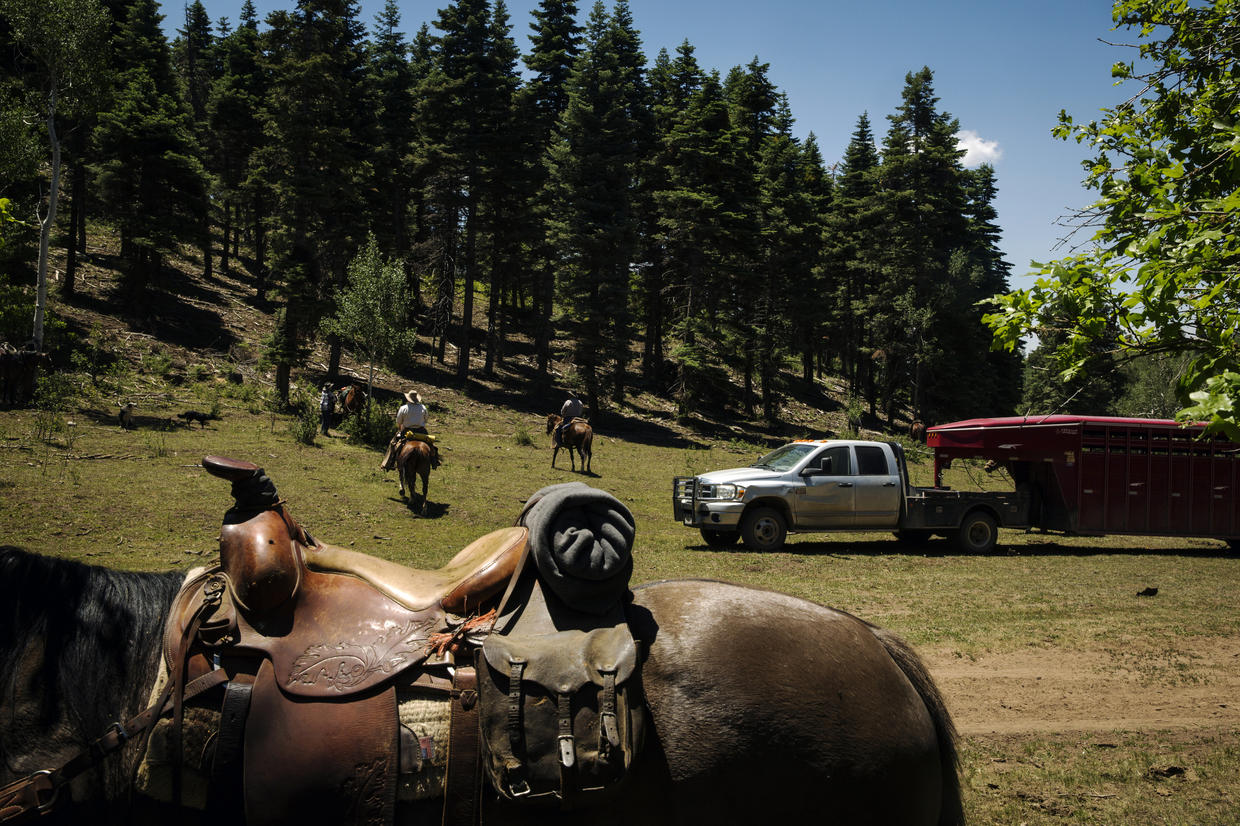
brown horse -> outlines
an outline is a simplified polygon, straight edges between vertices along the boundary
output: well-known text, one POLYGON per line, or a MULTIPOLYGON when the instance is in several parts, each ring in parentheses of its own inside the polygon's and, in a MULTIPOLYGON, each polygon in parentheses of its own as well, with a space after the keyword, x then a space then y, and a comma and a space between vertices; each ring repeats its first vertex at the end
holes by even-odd
POLYGON ((344 420, 348 415, 355 415, 361 412, 365 404, 366 394, 365 389, 355 383, 339 389, 336 394, 336 411, 337 423, 344 420))
MULTIPOLYGON (((553 456, 551 465, 554 469, 557 454, 561 447, 566 448, 574 471, 576 470, 576 462, 574 458, 574 452, 580 455, 583 467, 583 472, 591 473, 592 444, 593 432, 591 426, 584 420, 576 419, 563 430, 562 441, 558 436, 553 436, 553 456)), ((563 420, 558 414, 552 414, 547 417, 547 424, 546 433, 551 435, 563 420)))
POLYGON ((397 459, 397 468, 401 497, 405 498, 407 485, 411 508, 415 487, 416 477, 420 477, 422 484, 421 504, 418 513, 425 514, 427 503, 428 480, 432 465, 432 448, 427 442, 411 438, 400 447, 397 459))
MULTIPOLYGON (((934 684, 916 653, 894 635, 845 613, 783 594, 702 580, 670 580, 636 588, 625 611, 634 635, 642 641, 642 685, 651 720, 646 742, 623 796, 583 802, 567 812, 496 799, 495 826, 619 823, 667 826, 826 822, 876 826, 952 826, 963 823, 953 723, 934 684)), ((148 703, 163 622, 182 576, 115 571, 0 546, 0 672, 10 676, 0 686, 0 785, 33 772, 59 766, 119 719, 126 720, 148 703)), ((203 823, 202 812, 141 811, 141 795, 130 794, 139 749, 129 747, 75 780, 60 796, 56 810, 39 823, 203 823)), ((405 823, 440 824, 443 799, 411 803, 405 823)), ((344 790, 323 788, 324 802, 333 805, 344 790)))

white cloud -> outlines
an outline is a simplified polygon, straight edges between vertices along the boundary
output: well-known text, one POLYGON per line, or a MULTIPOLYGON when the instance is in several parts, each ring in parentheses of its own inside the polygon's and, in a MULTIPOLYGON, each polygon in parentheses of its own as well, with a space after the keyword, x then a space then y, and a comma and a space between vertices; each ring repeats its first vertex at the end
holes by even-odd
POLYGON ((963 159, 963 165, 967 168, 975 168, 983 164, 992 164, 1003 156, 997 141, 988 141, 981 138, 974 130, 962 130, 955 135, 958 141, 958 147, 967 151, 963 159))

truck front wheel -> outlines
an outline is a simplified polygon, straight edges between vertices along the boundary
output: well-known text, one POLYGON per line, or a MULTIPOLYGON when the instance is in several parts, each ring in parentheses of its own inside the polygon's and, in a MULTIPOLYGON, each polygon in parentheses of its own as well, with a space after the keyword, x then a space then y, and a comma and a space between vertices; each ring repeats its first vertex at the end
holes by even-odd
POLYGON ((967 553, 981 554, 992 552, 997 542, 997 525, 995 519, 989 514, 983 511, 973 511, 965 516, 956 535, 956 543, 961 550, 967 553))
POLYGON ((710 548, 727 548, 733 546, 740 538, 739 532, 735 530, 723 530, 707 528, 701 528, 700 532, 703 539, 710 548))
POLYGON ((782 547, 787 533, 786 521, 779 511, 770 507, 759 507, 746 512, 741 524, 741 536, 747 548, 756 551, 775 551, 782 547))

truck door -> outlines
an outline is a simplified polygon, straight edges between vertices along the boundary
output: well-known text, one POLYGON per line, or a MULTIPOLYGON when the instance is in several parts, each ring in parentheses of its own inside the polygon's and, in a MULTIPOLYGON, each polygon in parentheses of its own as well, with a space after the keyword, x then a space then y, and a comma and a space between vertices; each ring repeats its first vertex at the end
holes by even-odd
POLYGON ((856 478, 852 471, 852 464, 849 445, 837 445, 825 449, 814 457, 808 466, 801 471, 803 487, 794 498, 795 516, 798 528, 822 528, 845 527, 854 525, 856 478))
POLYGON ((896 528, 898 524, 902 492, 898 473, 893 460, 886 448, 876 445, 856 445, 857 471, 855 481, 855 525, 860 528, 885 527, 896 528))

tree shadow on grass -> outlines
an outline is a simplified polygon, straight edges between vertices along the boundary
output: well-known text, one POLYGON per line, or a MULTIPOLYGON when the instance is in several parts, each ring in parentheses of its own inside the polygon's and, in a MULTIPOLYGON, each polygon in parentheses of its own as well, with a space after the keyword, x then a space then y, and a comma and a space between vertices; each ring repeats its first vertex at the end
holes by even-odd
MULTIPOLYGON (((1112 555, 1137 555, 1203 558, 1220 558, 1237 555, 1224 542, 1216 547, 1152 547, 1133 544, 1086 546, 1057 542, 1052 539, 1031 544, 1007 544, 1000 542, 993 551, 982 554, 962 552, 950 539, 936 538, 921 543, 879 538, 880 533, 874 539, 860 540, 820 538, 812 535, 790 537, 783 547, 774 553, 826 557, 848 560, 853 557, 866 557, 900 555, 934 558, 961 557, 1004 558, 1029 557, 1082 557, 1112 555)), ((686 550, 713 553, 755 553, 738 541, 734 546, 712 547, 701 541, 688 541, 685 545, 686 550)))

